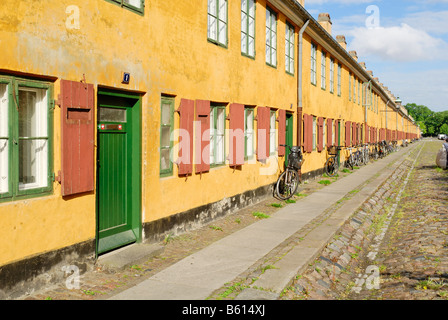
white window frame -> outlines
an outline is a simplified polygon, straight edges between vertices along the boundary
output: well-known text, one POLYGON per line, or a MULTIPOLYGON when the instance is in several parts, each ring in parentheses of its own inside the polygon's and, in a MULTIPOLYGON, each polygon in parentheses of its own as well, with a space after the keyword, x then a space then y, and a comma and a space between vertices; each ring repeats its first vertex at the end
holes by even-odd
POLYGON ((338 93, 337 91, 338 96, 341 96, 342 92, 342 84, 341 80, 342 76, 342 66, 339 62, 338 65, 338 93))
MULTIPOLYGON (((43 89, 26 87, 19 87, 19 111, 23 111, 24 108, 21 104, 20 97, 20 93, 28 92, 36 94, 36 99, 35 110, 29 113, 37 116, 36 117, 28 121, 35 132, 30 135, 19 137, 19 145, 31 142, 34 146, 32 156, 36 156, 30 162, 36 166, 32 167, 22 168, 34 177, 36 181, 32 182, 19 182, 19 190, 26 190, 40 188, 44 188, 48 186, 48 125, 47 121, 48 117, 48 108, 47 91, 43 89)), ((19 152, 19 159, 24 159, 24 154, 19 152)))
POLYGON ((245 121, 244 125, 245 131, 245 158, 249 159, 253 157, 255 153, 254 150, 254 109, 250 107, 246 107, 245 110, 245 117, 244 121, 245 121))
POLYGON ((207 29, 207 34, 208 40, 219 45, 226 47, 228 43, 227 39, 228 37, 227 32, 228 28, 227 24, 228 14, 228 9, 227 0, 208 0, 207 29))
POLYGON ((225 106, 219 105, 215 105, 211 104, 210 115, 210 165, 213 166, 221 165, 225 164, 225 128, 226 110, 225 106))
POLYGON ((326 90, 326 54, 322 49, 321 54, 321 89, 326 90))
POLYGON ((270 8, 266 6, 266 64, 273 67, 277 67, 277 13, 270 8))
POLYGON ((285 35, 285 71, 290 74, 294 75, 295 65, 294 57, 295 53, 295 28, 290 23, 286 22, 285 35))
POLYGON ((330 58, 330 93, 334 93, 334 66, 335 62, 334 58, 330 58))
POLYGON ((256 9, 255 0, 241 0, 241 53, 246 56, 253 58, 255 58, 255 17, 255 11, 256 9))
POLYGON ((311 43, 311 68, 310 66, 311 72, 311 76, 310 74, 312 84, 315 85, 317 84, 317 45, 313 43, 311 43))
POLYGON ((272 110, 270 112, 270 134, 269 138, 270 138, 269 146, 269 150, 271 155, 275 154, 276 150, 276 111, 272 110))

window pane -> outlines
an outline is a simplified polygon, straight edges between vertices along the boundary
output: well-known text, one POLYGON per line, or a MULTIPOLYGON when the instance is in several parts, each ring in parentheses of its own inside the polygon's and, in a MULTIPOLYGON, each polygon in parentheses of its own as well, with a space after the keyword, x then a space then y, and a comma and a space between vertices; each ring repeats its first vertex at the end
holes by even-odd
POLYGON ((224 134, 225 128, 225 109, 221 108, 217 109, 217 128, 218 134, 224 134))
POLYGON ((170 138, 171 128, 169 127, 163 127, 161 130, 161 147, 169 147, 170 145, 170 138))
POLYGON ((41 139, 35 140, 21 140, 19 143, 19 190, 23 190, 40 187, 46 187, 48 184, 48 166, 47 162, 48 156, 48 145, 47 140, 41 139))
POLYGON ((248 54, 253 57, 255 54, 255 43, 254 38, 249 38, 249 50, 248 54))
POLYGON ((46 91, 42 89, 20 88, 19 91, 19 181, 19 190, 41 187, 46 187, 48 183, 48 143, 47 139, 41 139, 23 140, 23 138, 43 137, 47 137, 47 113, 48 106, 46 96, 46 91))
POLYGON ((213 16, 216 17, 217 17, 217 11, 216 0, 208 0, 208 13, 213 16))
POLYGON ((215 142, 215 133, 214 126, 215 128, 214 114, 214 110, 215 109, 211 108, 210 115, 210 143, 209 147, 210 153, 210 164, 214 164, 214 154, 215 150, 214 146, 215 142))
POLYGON ((272 112, 270 116, 270 153, 274 153, 275 152, 276 142, 276 116, 275 112, 272 112))
POLYGON ((160 169, 163 170, 169 170, 170 168, 170 149, 162 149, 160 153, 160 169))
POLYGON ((224 45, 228 44, 227 43, 226 25, 223 21, 219 20, 218 22, 219 30, 219 42, 224 45))
POLYGON ((219 164, 224 163, 224 143, 225 121, 225 109, 223 108, 215 108, 216 112, 216 124, 214 132, 215 136, 214 157, 215 162, 213 163, 219 164))
POLYGON ((255 4, 254 0, 249 0, 249 16, 253 18, 255 18, 255 4))
POLYGON ((208 18, 208 38, 212 39, 213 40, 217 40, 217 19, 209 15, 208 18))
POLYGON ((131 5, 140 9, 142 8, 142 1, 140 0, 124 0, 124 3, 126 3, 131 5))
POLYGON ((8 152, 9 154, 8 140, 6 139, 1 139, 0 137, 0 194, 3 193, 8 192, 9 175, 8 172, 8 152))
POLYGON ((249 29, 248 31, 250 36, 253 37, 255 36, 255 22, 254 18, 249 18, 249 29))
POLYGON ((171 104, 169 103, 162 103, 162 118, 161 116, 162 125, 170 125, 171 123, 171 104))
POLYGON ((8 85, 4 84, 0 84, 0 137, 7 137, 8 135, 8 85))
POLYGON ((126 122, 126 110, 124 109, 102 107, 101 107, 100 106, 98 113, 98 117, 99 121, 110 122, 126 122))
POLYGON ((219 19, 224 22, 227 22, 227 0, 219 0, 219 19))
POLYGON ((253 154, 253 110, 249 109, 246 109, 245 133, 246 137, 246 156, 251 157, 253 154))
POLYGON ((247 33, 247 17, 246 13, 242 12, 241 15, 241 29, 243 33, 247 33))
POLYGON ((242 34, 241 39, 241 49, 242 53, 247 54, 248 54, 247 45, 247 36, 244 34, 242 34))
POLYGON ((8 163, 9 146, 8 139, 9 135, 8 128, 8 86, 5 84, 0 84, 0 194, 3 193, 8 192, 8 188, 9 178, 8 169, 9 161, 8 163))

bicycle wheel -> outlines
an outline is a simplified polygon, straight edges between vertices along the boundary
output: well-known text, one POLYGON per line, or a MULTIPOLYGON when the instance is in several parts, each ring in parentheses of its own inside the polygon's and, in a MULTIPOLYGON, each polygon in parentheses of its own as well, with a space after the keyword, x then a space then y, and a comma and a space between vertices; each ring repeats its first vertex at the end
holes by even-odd
POLYGON ((299 175, 297 171, 289 169, 286 169, 280 176, 276 184, 275 188, 275 192, 278 198, 282 200, 286 200, 292 197, 296 192, 298 188, 299 182, 299 175))
POLYGON ((325 169, 328 176, 332 177, 336 175, 338 171, 339 167, 337 162, 336 157, 332 156, 333 157, 328 158, 325 165, 325 169))
POLYGON ((355 155, 351 154, 348 159, 347 164, 351 169, 352 171, 354 168, 354 164, 355 166, 354 162, 355 162, 354 156, 355 155))

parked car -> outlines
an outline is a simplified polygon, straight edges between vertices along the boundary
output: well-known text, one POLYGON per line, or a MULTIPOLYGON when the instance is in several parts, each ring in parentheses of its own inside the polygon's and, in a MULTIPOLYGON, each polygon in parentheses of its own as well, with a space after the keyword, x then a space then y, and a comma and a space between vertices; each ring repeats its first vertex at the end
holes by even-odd
POLYGON ((444 140, 448 137, 444 134, 439 134, 438 137, 439 140, 444 140))

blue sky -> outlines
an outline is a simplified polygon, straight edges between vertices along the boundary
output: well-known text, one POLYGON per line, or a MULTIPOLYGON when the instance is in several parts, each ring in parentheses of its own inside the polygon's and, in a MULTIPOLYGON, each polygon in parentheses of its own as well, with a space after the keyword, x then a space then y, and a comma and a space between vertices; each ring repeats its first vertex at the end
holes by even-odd
POLYGON ((372 70, 374 74, 395 96, 399 96, 403 103, 414 103, 425 105, 435 112, 448 111, 448 0, 305 0, 305 8, 317 19, 319 13, 326 12, 330 14, 332 22, 332 36, 345 35, 347 40, 347 49, 357 51, 359 62, 365 62, 368 70, 372 70))

